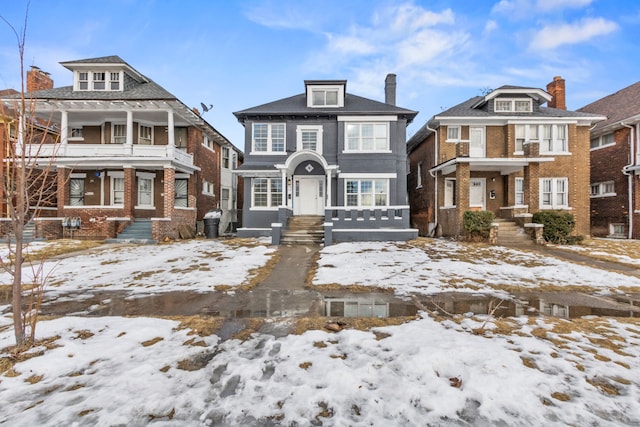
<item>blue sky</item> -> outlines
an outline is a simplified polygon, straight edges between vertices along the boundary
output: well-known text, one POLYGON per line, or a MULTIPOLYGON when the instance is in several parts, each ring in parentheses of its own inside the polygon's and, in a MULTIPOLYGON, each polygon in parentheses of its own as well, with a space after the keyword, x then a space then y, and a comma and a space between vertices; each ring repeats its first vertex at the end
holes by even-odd
MULTIPOLYGON (((397 74, 397 105, 421 112, 406 133, 409 138, 428 118, 485 90, 507 84, 544 88, 557 74, 566 79, 568 109, 575 109, 639 81, 640 2, 633 0, 497 0, 493 1, 283 0, 259 0, 237 1, 109 0, 101 2, 32 0, 28 12, 25 69, 34 64, 52 75, 56 87, 71 85, 73 75, 58 62, 118 54, 129 64, 165 88, 190 107, 213 103, 214 109, 203 116, 238 147, 243 148, 243 129, 231 113, 303 92, 305 79, 347 79, 347 92, 382 101, 384 97, 384 77, 389 73, 397 74)), ((0 21, 0 88, 20 88, 20 75, 17 42, 9 27, 0 21)), ((0 0, 0 14, 20 32, 25 25, 26 0, 0 0)))

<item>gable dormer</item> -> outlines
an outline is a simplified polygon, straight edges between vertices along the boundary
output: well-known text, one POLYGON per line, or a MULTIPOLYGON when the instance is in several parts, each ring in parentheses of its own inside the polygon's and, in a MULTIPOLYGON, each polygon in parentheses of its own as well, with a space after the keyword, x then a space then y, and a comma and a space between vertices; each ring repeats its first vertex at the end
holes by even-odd
POLYGON ((117 56, 103 57, 60 63, 66 68, 72 71, 74 75, 73 86, 73 91, 104 91, 121 92, 135 82, 139 83, 148 82, 148 79, 142 75, 117 56))
POLYGON ((538 110, 541 105, 552 100, 552 95, 540 89, 514 86, 502 86, 483 97, 473 108, 482 108, 492 113, 499 114, 528 114, 538 110))
POLYGON ((346 80, 305 80, 305 90, 307 103, 307 107, 312 108, 335 108, 344 107, 344 103, 346 88, 346 80))

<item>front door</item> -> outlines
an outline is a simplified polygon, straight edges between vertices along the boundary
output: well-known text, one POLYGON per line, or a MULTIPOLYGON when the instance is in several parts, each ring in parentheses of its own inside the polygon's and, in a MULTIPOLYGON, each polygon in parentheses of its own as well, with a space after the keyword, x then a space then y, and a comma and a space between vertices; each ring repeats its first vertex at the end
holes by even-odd
POLYGON ((472 209, 476 209, 485 210, 485 188, 486 182, 485 178, 470 178, 469 201, 469 207, 472 209))
POLYGON ((294 177, 294 215, 324 215, 324 176, 319 176, 317 177, 294 177))
POLYGON ((470 127, 469 132, 469 157, 478 157, 482 158, 486 157, 485 140, 485 134, 484 136, 485 129, 482 127, 470 127))

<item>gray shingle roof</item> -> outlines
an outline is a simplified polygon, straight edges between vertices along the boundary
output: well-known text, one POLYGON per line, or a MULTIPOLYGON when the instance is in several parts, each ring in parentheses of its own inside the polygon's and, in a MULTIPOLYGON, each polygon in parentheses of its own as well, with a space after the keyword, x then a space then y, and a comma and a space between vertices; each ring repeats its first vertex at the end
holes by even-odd
POLYGON ((412 121, 418 113, 415 111, 402 108, 392 105, 347 93, 345 97, 344 107, 329 107, 321 108, 315 107, 311 108, 307 106, 306 97, 304 93, 293 96, 233 113, 240 121, 250 116, 285 115, 292 115, 325 116, 343 114, 365 115, 370 114, 393 114, 406 117, 408 122, 412 121))
POLYGON ((600 129, 620 122, 635 116, 640 115, 640 81, 598 100, 579 109, 578 111, 603 115, 608 118, 604 121, 600 122, 592 129, 596 132, 600 129))
POLYGON ((132 87, 122 91, 73 91, 73 86, 67 86, 56 88, 37 91, 32 94, 33 97, 39 99, 66 100, 176 100, 177 98, 172 94, 151 80, 149 82, 141 83, 135 83, 132 87))

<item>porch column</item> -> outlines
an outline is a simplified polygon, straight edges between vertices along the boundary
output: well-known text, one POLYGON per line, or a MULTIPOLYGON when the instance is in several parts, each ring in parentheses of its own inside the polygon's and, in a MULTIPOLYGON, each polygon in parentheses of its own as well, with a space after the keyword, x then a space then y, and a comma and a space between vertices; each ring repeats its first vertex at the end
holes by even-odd
POLYGON ((57 216, 64 216, 64 207, 67 200, 69 200, 69 187, 70 169, 63 166, 58 166, 57 169, 57 216))
POLYGON ((326 190, 325 195, 326 197, 324 207, 325 205, 325 209, 328 206, 332 206, 332 189, 331 170, 327 170, 325 171, 326 175, 326 190))
POLYGON ((175 169, 170 166, 164 166, 163 193, 163 218, 171 218, 173 215, 175 199, 175 169))
POLYGON ((127 110, 126 113, 126 140, 125 144, 129 146, 133 146, 133 114, 131 110, 127 110))
POLYGON ((470 184, 470 165, 467 163, 459 163, 456 168, 456 201, 455 199, 457 218, 457 234, 463 234, 463 217, 465 211, 469 210, 470 184))
POLYGON ((137 191, 135 175, 135 169, 131 167, 124 167, 124 215, 129 217, 133 219, 135 216, 135 212, 134 208, 137 203, 137 191))
POLYGON ((65 149, 68 142, 68 112, 62 109, 61 114, 61 120, 60 141, 61 145, 65 148, 63 148, 63 153, 57 153, 60 154, 64 154, 65 149))
POLYGON ((167 110, 167 120, 168 142, 168 146, 173 147, 175 146, 175 138, 174 121, 174 117, 173 110, 169 110, 168 112, 167 110))
POLYGON ((524 199, 525 205, 528 205, 529 209, 529 213, 534 213, 539 211, 540 202, 539 199, 540 195, 539 190, 539 163, 532 162, 524 168, 524 199))

